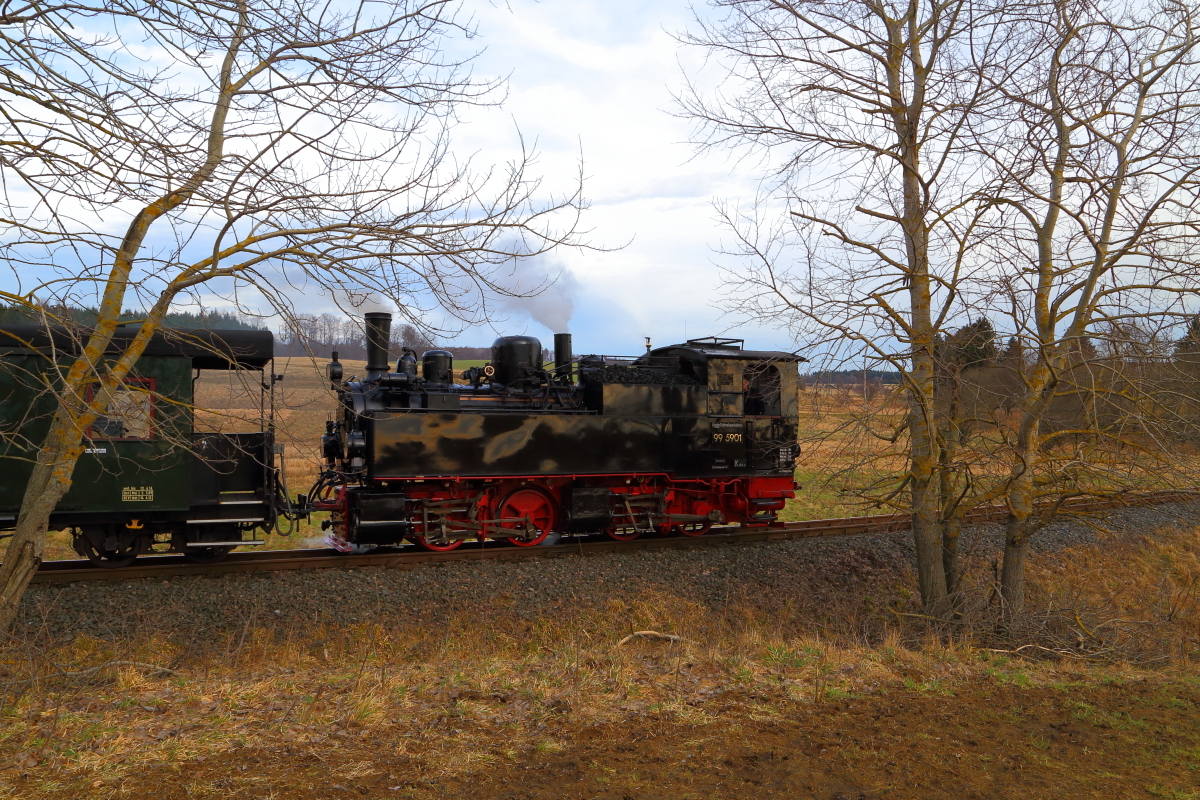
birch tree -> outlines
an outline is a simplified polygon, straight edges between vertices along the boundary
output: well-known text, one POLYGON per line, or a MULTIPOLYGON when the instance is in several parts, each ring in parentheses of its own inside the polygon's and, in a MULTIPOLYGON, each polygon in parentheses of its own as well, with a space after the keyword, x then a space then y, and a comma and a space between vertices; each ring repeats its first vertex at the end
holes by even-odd
POLYGON ((248 292, 280 313, 292 313, 294 298, 323 289, 355 301, 372 295, 389 299, 411 318, 432 307, 468 323, 486 312, 489 296, 505 293, 515 261, 579 242, 576 219, 583 206, 576 175, 556 196, 531 173, 532 154, 522 149, 508 165, 479 167, 452 154, 450 134, 463 107, 500 101, 501 84, 472 77, 469 56, 454 57, 474 35, 453 0, 390 0, 325 4, 307 0, 60 4, 11 1, 0 6, 0 126, 3 234, 0 253, 9 272, 4 299, 37 312, 53 305, 99 306, 98 322, 81 335, 79 354, 62 362, 56 387, 58 409, 37 460, 0 572, 0 627, 11 625, 21 594, 42 558, 48 517, 69 487, 86 431, 134 365, 174 302, 216 296, 236 305, 248 292), (128 306, 148 309, 136 335, 122 352, 107 355, 121 311, 128 306))

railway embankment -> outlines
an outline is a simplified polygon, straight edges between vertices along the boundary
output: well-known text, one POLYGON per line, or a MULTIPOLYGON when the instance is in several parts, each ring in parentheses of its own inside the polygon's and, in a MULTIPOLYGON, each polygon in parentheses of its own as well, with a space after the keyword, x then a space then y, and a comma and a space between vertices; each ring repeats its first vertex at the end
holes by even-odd
MULTIPOLYGON (((619 552, 514 561, 458 561, 410 566, 311 570, 32 586, 21 608, 20 627, 26 636, 53 642, 80 633, 113 641, 152 634, 213 637, 248 629, 389 622, 437 627, 465 614, 510 616, 527 622, 554 618, 570 608, 633 600, 664 592, 713 609, 736 607, 821 619, 853 619, 869 633, 872 619, 887 621, 886 608, 907 596, 913 553, 908 531, 742 544, 692 549, 619 552)), ((1035 553, 1052 553, 1114 537, 1144 536, 1164 527, 1200 525, 1200 503, 1173 503, 1165 505, 1116 509, 1057 520, 1034 538, 1035 553)), ((962 538, 969 572, 982 581, 1001 548, 999 525, 985 524, 969 527, 962 538)))

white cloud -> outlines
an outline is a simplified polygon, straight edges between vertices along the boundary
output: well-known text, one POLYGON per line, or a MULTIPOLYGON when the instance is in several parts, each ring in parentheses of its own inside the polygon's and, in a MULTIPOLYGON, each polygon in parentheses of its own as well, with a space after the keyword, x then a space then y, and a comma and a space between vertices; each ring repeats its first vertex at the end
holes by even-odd
MULTIPOLYGON (((757 175, 718 155, 697 158, 689 143, 691 124, 673 116, 672 91, 682 87, 681 61, 694 69, 700 54, 682 50, 670 34, 686 28, 691 17, 686 0, 616 0, 515 0, 474 8, 481 37, 449 51, 451 58, 485 48, 472 67, 477 77, 508 77, 509 93, 503 108, 466 109, 455 135, 455 153, 474 157, 479 168, 511 160, 517 146, 516 130, 541 152, 536 171, 545 176, 548 190, 570 189, 582 155, 586 178, 585 193, 593 205, 583 222, 596 246, 623 248, 607 252, 563 252, 554 263, 570 278, 531 306, 506 308, 508 319, 495 323, 504 332, 528 331, 546 339, 552 331, 520 311, 558 325, 569 316, 577 352, 638 352, 647 334, 659 345, 683 338, 727 332, 731 323, 719 310, 721 274, 710 250, 722 237, 710 202, 716 197, 748 198, 754 195, 757 175), (553 306, 574 300, 574 308, 557 314, 553 306)), ((759 330, 746 334, 749 346, 763 349, 788 346, 786 333, 759 330)), ((493 331, 477 328, 458 336, 458 344, 486 345, 493 331)), ((330 310, 328 298, 308 297, 313 311, 330 310)), ((108 214, 115 231, 127 224, 128 216, 108 214)), ((154 53, 138 53, 152 62, 154 53)))
MULTIPOLYGON (((695 54, 683 52, 669 33, 683 29, 691 18, 684 0, 639 3, 566 0, 514 0, 509 6, 484 9, 476 16, 486 51, 476 63, 477 75, 509 76, 509 95, 503 109, 475 112, 455 137, 484 162, 503 159, 502 139, 512 148, 514 123, 528 142, 537 141, 540 171, 559 187, 572 177, 581 153, 586 174, 585 193, 593 205, 584 221, 597 245, 628 245, 610 253, 562 253, 562 262, 579 284, 571 325, 578 352, 637 352, 648 334, 657 343, 726 331, 732 323, 718 309, 721 275, 711 253, 721 236, 710 202, 716 197, 752 197, 757 176, 719 155, 697 159, 689 143, 691 124, 673 116, 672 92, 682 86, 681 60, 695 65, 695 54)), ((788 345, 786 334, 758 330, 748 346, 771 348, 788 345)), ((532 333, 547 336, 536 324, 532 333)))

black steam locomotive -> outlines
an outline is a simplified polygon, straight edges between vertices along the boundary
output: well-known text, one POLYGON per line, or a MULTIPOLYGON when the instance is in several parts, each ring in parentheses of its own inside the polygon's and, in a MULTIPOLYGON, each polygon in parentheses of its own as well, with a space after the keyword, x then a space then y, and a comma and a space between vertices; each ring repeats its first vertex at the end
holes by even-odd
POLYGON ((341 548, 411 542, 431 550, 451 550, 470 539, 492 539, 527 548, 563 533, 601 532, 624 541, 652 532, 700 536, 715 524, 768 525, 794 492, 793 469, 796 446, 798 355, 744 350, 742 340, 711 338, 654 349, 636 357, 572 356, 570 334, 556 334, 554 365, 543 364, 541 342, 530 336, 499 337, 493 345, 491 363, 456 374, 451 353, 434 349, 420 356, 406 348, 392 370, 388 352, 390 314, 366 314, 368 361, 365 375, 346 380, 335 352, 327 374, 339 397, 339 412, 321 441, 325 468, 302 505, 329 513, 330 542, 341 548))

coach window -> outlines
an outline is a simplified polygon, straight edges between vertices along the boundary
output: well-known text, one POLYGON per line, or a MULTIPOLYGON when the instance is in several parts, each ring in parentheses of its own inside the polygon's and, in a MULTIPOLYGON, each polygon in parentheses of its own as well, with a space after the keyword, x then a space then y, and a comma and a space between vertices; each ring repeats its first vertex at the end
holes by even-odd
MULTIPOLYGON (((154 438, 154 380, 147 378, 127 378, 114 392, 102 414, 91 426, 90 437, 94 439, 127 439, 144 440, 154 438)), ((89 402, 93 399, 97 386, 89 389, 89 402)))

